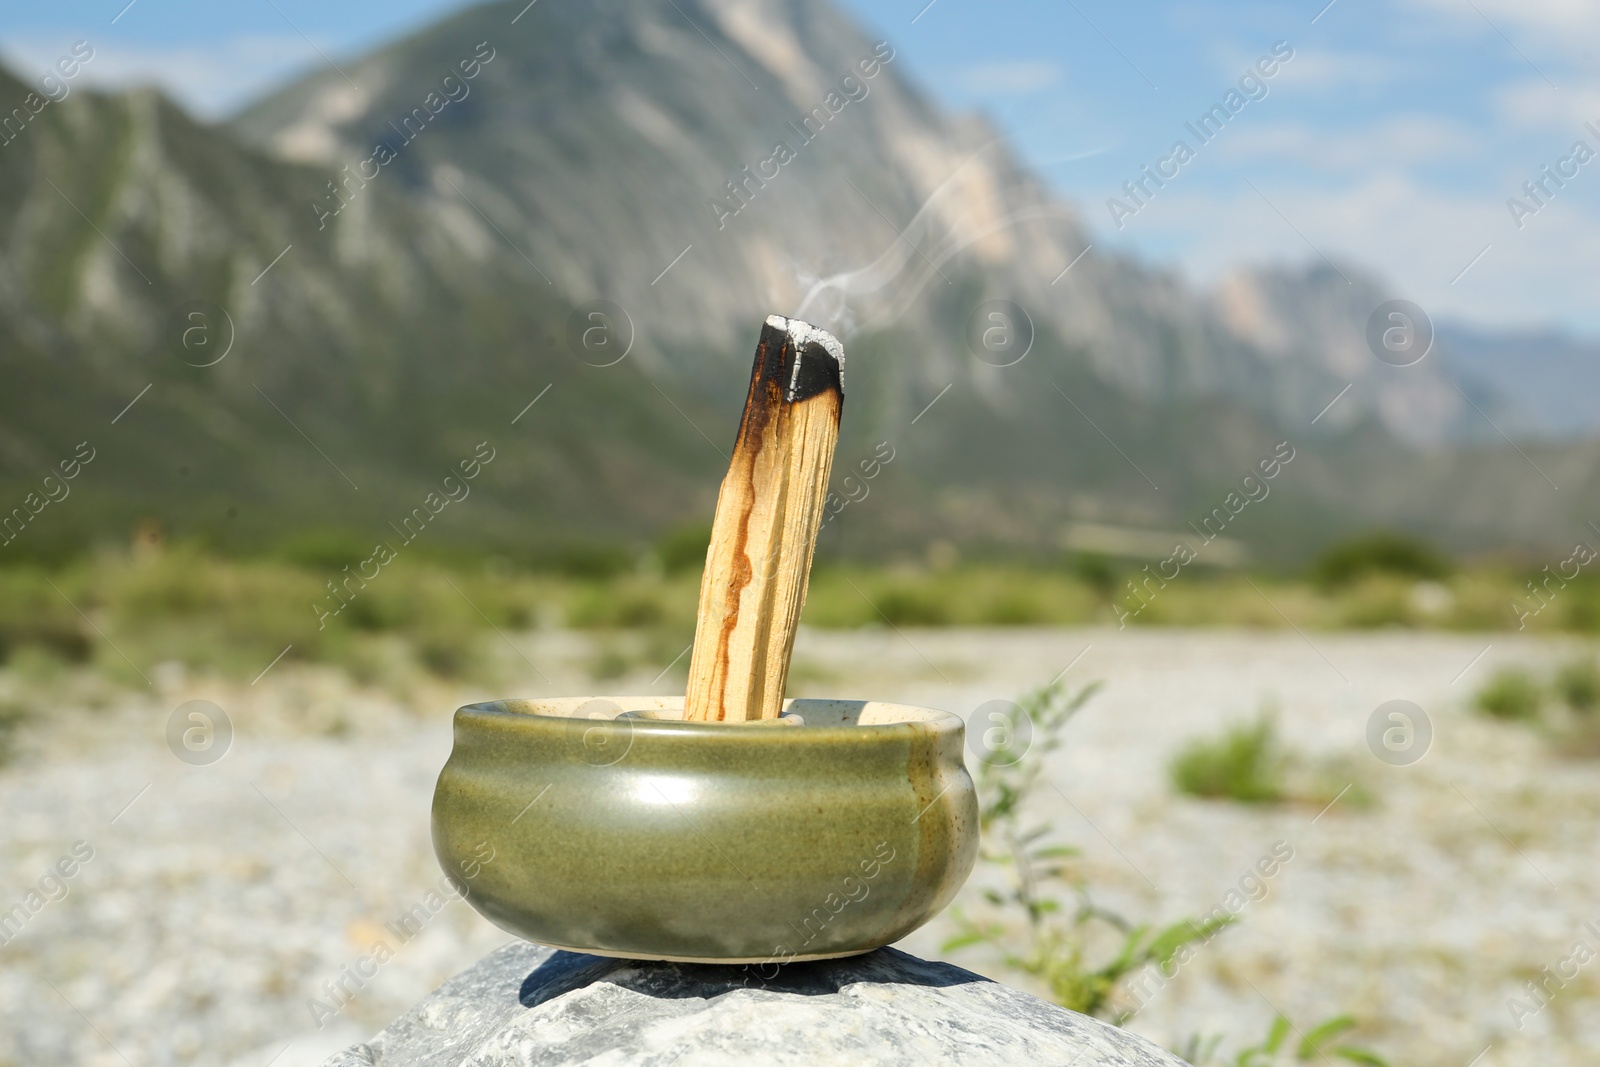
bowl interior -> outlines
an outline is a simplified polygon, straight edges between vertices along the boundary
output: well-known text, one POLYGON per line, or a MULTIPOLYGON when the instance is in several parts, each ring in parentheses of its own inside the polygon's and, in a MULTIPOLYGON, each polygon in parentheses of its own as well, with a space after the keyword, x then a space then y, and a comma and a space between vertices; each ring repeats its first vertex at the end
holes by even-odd
MULTIPOLYGON (((716 728, 731 727, 790 726, 808 728, 891 726, 908 723, 924 723, 945 728, 962 725, 962 719, 953 713, 916 706, 876 701, 811 698, 786 699, 780 718, 741 723, 695 723, 691 725, 716 728)), ((657 722, 683 722, 683 696, 604 696, 499 700, 468 706, 473 710, 563 718, 643 720, 657 722)))

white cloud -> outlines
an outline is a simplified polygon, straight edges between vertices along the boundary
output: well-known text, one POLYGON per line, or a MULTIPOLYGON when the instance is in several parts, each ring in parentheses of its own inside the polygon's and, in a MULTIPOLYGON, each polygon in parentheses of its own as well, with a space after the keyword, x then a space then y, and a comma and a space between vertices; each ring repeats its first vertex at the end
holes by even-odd
POLYGON ((1412 6, 1435 11, 1456 19, 1475 23, 1488 30, 1492 27, 1515 38, 1515 31, 1524 31, 1538 37, 1544 43, 1576 50, 1590 47, 1600 31, 1600 7, 1591 0, 1473 0, 1472 4, 1459 0, 1407 0, 1412 6))
POLYGON ((993 96, 1014 96, 1031 94, 1053 86, 1060 80, 1061 70, 1058 64, 1047 61, 1013 61, 982 64, 966 68, 958 76, 958 82, 964 89, 975 94, 993 96))
MULTIPOLYGON (((1333 189, 1257 182, 1271 206, 1244 184, 1222 195, 1168 188, 1127 224, 1166 246, 1196 280, 1209 285, 1243 262, 1320 260, 1319 251, 1349 271, 1353 264, 1390 282, 1396 294, 1416 301, 1434 315, 1509 326, 1552 321, 1599 329, 1600 215, 1570 188, 1517 231, 1501 197, 1470 196, 1437 190, 1392 171, 1333 189), (1487 245, 1490 249, 1460 280, 1451 283, 1487 245)), ((1579 178, 1600 184, 1600 172, 1579 178)))
MULTIPOLYGON (((322 60, 298 34, 242 36, 213 45, 185 45, 162 48, 96 43, 94 58, 82 67, 73 84, 88 84, 111 89, 124 89, 134 85, 158 85, 193 113, 205 119, 219 118, 245 104, 273 86, 322 60)), ((22 79, 31 81, 67 51, 62 43, 77 39, 69 32, 9 38, 0 43, 0 60, 22 79)))
POLYGON ((1585 122, 1600 122, 1600 83, 1588 82, 1566 85, 1559 91, 1537 77, 1500 85, 1493 95, 1496 111, 1504 121, 1517 128, 1537 127, 1562 129, 1577 133, 1585 122))
POLYGON ((1305 164, 1325 171, 1370 170, 1381 168, 1433 162, 1475 154, 1482 141, 1467 126, 1453 119, 1427 115, 1398 115, 1359 128, 1331 131, 1296 122, 1243 125, 1219 141, 1219 155, 1234 161, 1267 159, 1305 164))
POLYGON ((1402 77, 1407 69, 1399 61, 1388 56, 1372 53, 1297 46, 1293 58, 1281 66, 1278 73, 1269 84, 1324 91, 1352 88, 1369 88, 1387 85, 1402 77))
POLYGON ((1567 88, 1573 61, 1590 64, 1595 40, 1600 37, 1600 5, 1591 0, 1411 0, 1402 0, 1408 7, 1442 16, 1437 25, 1447 25, 1459 32, 1476 34, 1496 48, 1504 49, 1508 58, 1524 63, 1549 87, 1567 88))

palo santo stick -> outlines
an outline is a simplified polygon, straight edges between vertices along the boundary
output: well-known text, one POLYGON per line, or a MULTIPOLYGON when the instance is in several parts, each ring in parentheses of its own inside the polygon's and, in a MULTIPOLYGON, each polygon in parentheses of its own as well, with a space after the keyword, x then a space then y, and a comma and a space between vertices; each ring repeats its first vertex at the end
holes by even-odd
POLYGON ((730 466, 719 493, 701 591, 685 708, 686 720, 737 722, 779 717, 796 630, 805 598, 815 543, 823 511, 842 407, 843 348, 831 334, 801 321, 774 315, 767 318, 758 344, 747 399, 730 466))

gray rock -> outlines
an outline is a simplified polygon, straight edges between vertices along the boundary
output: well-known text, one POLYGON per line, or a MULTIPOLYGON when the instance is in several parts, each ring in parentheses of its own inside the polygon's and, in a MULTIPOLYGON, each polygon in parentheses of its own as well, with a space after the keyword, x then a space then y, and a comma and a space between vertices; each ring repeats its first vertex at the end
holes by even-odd
POLYGON ((1183 1061, 1124 1031, 948 964, 927 961, 887 948, 856 957, 768 968, 698 965, 618 960, 553 950, 519 942, 500 948, 439 988, 376 1037, 331 1058, 324 1067, 513 1067, 573 1064, 693 1065, 700 1067, 841 1063, 881 1065, 983 1064, 1056 1065, 1063 1067, 1182 1067, 1183 1061))

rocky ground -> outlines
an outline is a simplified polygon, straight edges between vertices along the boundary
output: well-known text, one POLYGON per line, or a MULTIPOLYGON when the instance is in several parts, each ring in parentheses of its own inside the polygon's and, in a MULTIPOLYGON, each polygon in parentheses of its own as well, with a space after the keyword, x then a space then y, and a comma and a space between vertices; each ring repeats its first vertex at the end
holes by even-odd
MULTIPOLYGON (((1232 927, 1198 952, 1129 1022, 1132 1029, 1171 1047, 1196 1032, 1228 1034, 1230 1048, 1261 1035, 1277 1008, 1304 1026, 1342 1010, 1362 1018, 1361 1040, 1414 1067, 1590 1065, 1600 1041, 1600 962, 1574 946, 1600 947, 1600 764, 1565 757, 1531 728, 1488 721, 1470 710, 1471 694, 1498 664, 1554 664, 1573 648, 1558 641, 1472 635, 1185 632, 1178 631, 890 631, 802 634, 794 675, 799 691, 917 702, 964 712, 1053 678, 1107 684, 1070 726, 1040 803, 1063 839, 1084 849, 1080 868, 1101 902, 1138 921, 1165 922, 1212 910, 1274 848, 1293 850, 1232 927), (1251 715, 1271 700, 1290 744, 1354 786, 1336 802, 1247 807, 1174 796, 1164 765, 1183 740, 1251 715), (1432 748, 1419 763, 1394 767, 1369 752, 1365 729, 1375 707, 1397 697, 1420 704, 1433 724, 1432 748), (1522 987, 1531 978, 1556 991, 1545 1007, 1522 987)), ((130 694, 88 675, 42 680, 0 670, 0 704, 49 703, 43 723, 25 727, 0 778, 0 908, 15 918, 0 952, 0 1065, 205 1064, 284 1067, 312 1063, 380 1028, 448 976, 509 939, 458 901, 432 908, 440 876, 428 839, 432 782, 449 750, 448 709, 484 695, 442 685, 405 700, 357 688, 339 672, 282 663, 249 686, 189 676, 175 664, 148 670, 150 687, 130 694), (173 710, 190 700, 209 700, 227 712, 232 740, 180 716, 176 758, 167 738, 173 710), (405 939, 390 924, 420 905, 432 918, 405 939), (371 963, 380 942, 394 957, 371 963)), ((514 639, 537 668, 508 693, 665 692, 681 684, 682 666, 656 680, 660 666, 599 684, 585 673, 596 653, 586 638, 553 632, 514 639)), ((934 957, 952 926, 943 918, 901 946, 934 957)), ((948 959, 1017 982, 986 949, 974 946, 948 959)))

